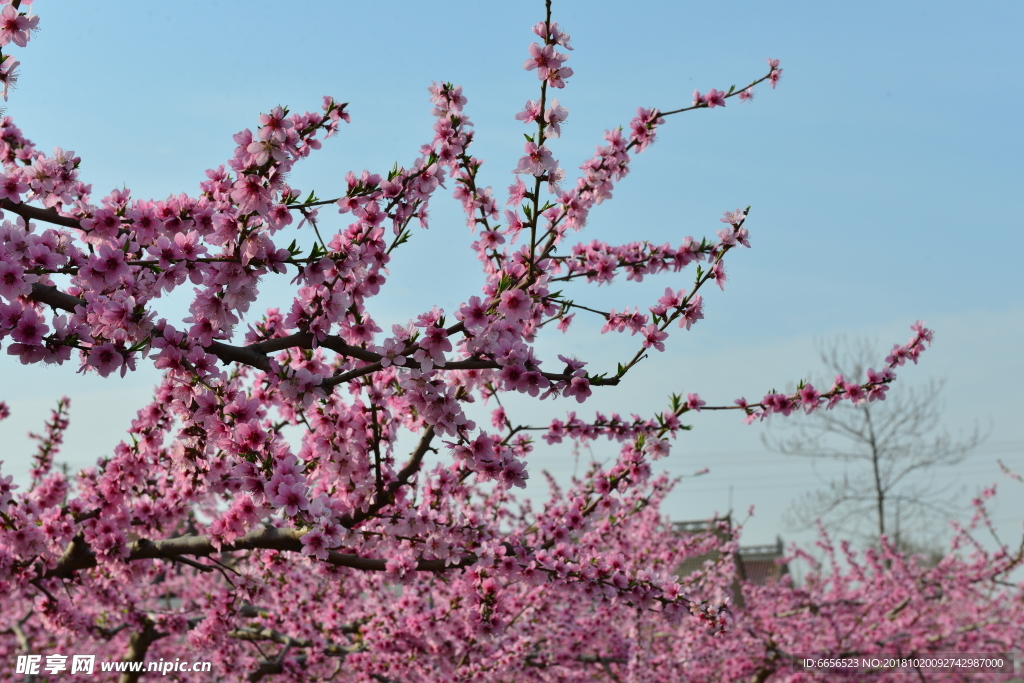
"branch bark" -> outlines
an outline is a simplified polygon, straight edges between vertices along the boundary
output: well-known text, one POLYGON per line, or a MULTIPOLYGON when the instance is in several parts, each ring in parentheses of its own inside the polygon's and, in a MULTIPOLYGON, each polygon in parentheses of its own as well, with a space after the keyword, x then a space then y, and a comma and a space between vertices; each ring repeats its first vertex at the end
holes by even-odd
MULTIPOLYGON (((207 556, 218 553, 248 550, 276 550, 290 552, 301 552, 303 548, 301 540, 306 531, 302 529, 262 526, 253 530, 233 543, 220 545, 206 536, 190 535, 156 541, 141 539, 129 544, 129 552, 124 561, 129 562, 146 559, 161 559, 172 561, 178 556, 207 556)), ((81 537, 77 537, 69 545, 62 558, 54 568, 42 572, 41 579, 68 579, 81 570, 97 566, 98 559, 95 553, 81 537)), ((336 566, 369 571, 386 571, 386 560, 330 551, 326 561, 336 566)), ((415 570, 441 572, 474 564, 478 559, 474 553, 464 555, 459 562, 449 565, 443 560, 418 560, 415 570)))
POLYGON ((62 216, 53 208, 43 209, 22 203, 15 203, 8 198, 0 199, 0 210, 9 211, 18 215, 27 220, 37 220, 65 227, 76 228, 81 228, 80 223, 78 219, 62 216))
MULTIPOLYGON (((312 350, 318 346, 332 350, 341 355, 358 359, 371 364, 324 379, 324 387, 328 388, 383 369, 381 362, 383 355, 358 346, 348 344, 340 336, 330 335, 317 345, 312 334, 308 332, 297 332, 288 336, 271 339, 245 346, 237 346, 218 341, 214 341, 203 349, 216 356, 225 364, 237 362, 269 373, 271 368, 268 354, 291 348, 312 350)), ((57 309, 72 312, 77 308, 86 306, 87 301, 60 291, 56 286, 33 283, 29 298, 57 309)), ((477 369, 497 369, 501 367, 497 362, 484 359, 468 359, 447 362, 438 369, 448 370, 477 369)), ((594 386, 617 385, 620 379, 614 378, 592 378, 589 383, 594 386)), ((550 381, 568 381, 572 379, 572 374, 540 373, 550 381)))
MULTIPOLYGON (((131 635, 128 649, 121 661, 126 662, 144 662, 147 651, 152 643, 169 634, 157 631, 151 619, 145 618, 142 630, 131 635)), ((126 671, 121 673, 117 683, 136 683, 144 672, 140 671, 126 671)))
MULTIPOLYGON (((239 640, 252 641, 268 641, 298 648, 309 648, 314 647, 315 643, 308 639, 293 637, 269 628, 260 629, 238 629, 228 632, 228 637, 239 640)), ((336 656, 343 657, 354 652, 360 651, 364 647, 356 645, 343 646, 330 643, 326 643, 321 651, 330 656, 336 656)))

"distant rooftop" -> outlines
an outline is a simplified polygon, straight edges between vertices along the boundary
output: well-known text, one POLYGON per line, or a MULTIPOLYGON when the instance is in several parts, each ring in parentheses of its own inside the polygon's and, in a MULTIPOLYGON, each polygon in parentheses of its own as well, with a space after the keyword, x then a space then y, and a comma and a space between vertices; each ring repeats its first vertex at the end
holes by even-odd
MULTIPOLYGON (((777 536, 775 544, 740 546, 738 553, 736 571, 738 580, 757 585, 764 585, 789 573, 788 564, 780 561, 784 556, 784 548, 782 538, 777 536)), ((727 528, 731 528, 731 517, 706 520, 677 522, 673 524, 675 531, 682 535, 687 535, 717 531, 720 524, 724 522, 727 528)), ((687 558, 678 568, 677 575, 685 576, 701 569, 707 561, 715 561, 721 556, 716 550, 712 552, 687 558)))

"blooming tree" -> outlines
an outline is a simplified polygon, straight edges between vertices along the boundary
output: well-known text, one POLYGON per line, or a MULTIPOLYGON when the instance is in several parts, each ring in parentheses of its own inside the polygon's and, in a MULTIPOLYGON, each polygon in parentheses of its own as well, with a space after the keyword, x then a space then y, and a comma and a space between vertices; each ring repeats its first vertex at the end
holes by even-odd
MULTIPOLYGON (((961 628, 984 635, 986 652, 1019 644, 1019 604, 985 594, 1001 627, 975 625, 986 605, 977 598, 1020 559, 1005 552, 996 564, 955 560, 927 572, 899 556, 869 557, 851 574, 750 591, 742 611, 731 607, 733 538, 714 535, 677 539, 657 511, 672 482, 651 472, 690 412, 734 409, 749 423, 774 413, 828 409, 840 402, 882 399, 897 367, 920 356, 933 334, 922 325, 868 376, 712 407, 695 394, 673 396, 666 410, 652 417, 565 413, 597 391, 610 391, 651 351, 663 351, 672 327, 688 329, 705 316, 701 291, 710 281, 725 289, 725 256, 748 245, 747 210, 728 211, 715 239, 685 239, 679 246, 577 240, 593 207, 606 199, 669 116, 751 98, 758 83, 778 84, 779 61, 744 88, 694 93, 692 104, 674 109, 641 108, 626 129, 613 128, 573 180, 553 153, 568 112, 553 95, 571 79, 569 36, 551 19, 550 3, 524 66, 539 79, 539 94, 514 116, 530 128, 503 211, 470 148, 475 136, 460 86, 432 84, 433 135, 407 167, 347 174, 336 197, 321 199, 288 184, 287 173, 350 120, 346 105, 326 96, 319 111, 296 114, 278 106, 235 137, 237 148, 225 165, 207 171, 198 193, 148 201, 117 189, 96 202, 72 151, 40 152, 8 116, 0 122, 0 210, 0 338, 22 363, 71 363, 105 377, 151 363, 164 373, 151 403, 139 409, 126 438, 94 466, 70 478, 53 466, 68 422, 69 402, 62 399, 41 436, 28 483, 0 477, 0 658, 81 651, 124 663, 209 659, 215 680, 256 680, 280 673, 297 680, 407 681, 458 680, 658 680, 809 675, 782 654, 851 647, 848 626, 883 615, 878 632, 908 629, 914 653, 930 645, 962 645, 961 628), (385 287, 391 255, 427 224, 427 207, 438 188, 447 188, 463 206, 482 271, 482 287, 451 312, 435 308, 384 331, 370 305, 385 287), (541 441, 617 442, 620 455, 535 507, 510 495, 530 475, 525 459, 541 441), (540 333, 568 329, 577 314, 603 316, 604 330, 637 337, 636 354, 602 373, 569 353, 541 359, 534 344, 540 333), (563 297, 561 283, 606 283, 693 268, 691 289, 669 289, 651 305, 606 312, 563 297), (518 424, 500 406, 500 395, 514 392, 549 401, 558 416, 545 425, 518 424), (261 279, 277 275, 295 285, 294 300, 257 316, 249 312, 261 279), (161 318, 160 304, 183 285, 194 289, 187 318, 161 318), (681 560, 715 549, 723 559, 694 576, 674 575, 681 560), (477 425, 464 410, 472 402, 494 402, 490 426, 477 425), (322 209, 337 210, 348 224, 332 234, 322 209), (932 586, 964 609, 937 611, 932 586), (429 452, 440 454, 439 466, 423 464, 429 452)), ((7 1, 0 17, 0 47, 25 46, 38 22, 29 2, 7 1)), ((18 62, 2 52, 3 83, 13 83, 18 62)), ((175 668, 171 678, 196 680, 175 668)))

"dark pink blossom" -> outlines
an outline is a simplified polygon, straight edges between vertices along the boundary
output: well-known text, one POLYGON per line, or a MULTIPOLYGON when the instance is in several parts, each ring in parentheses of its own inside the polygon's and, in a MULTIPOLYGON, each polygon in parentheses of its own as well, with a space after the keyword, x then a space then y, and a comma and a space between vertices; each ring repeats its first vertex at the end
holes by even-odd
POLYGON ((498 313, 503 315, 510 320, 521 320, 530 316, 531 312, 532 300, 526 293, 518 289, 505 291, 500 295, 497 309, 498 313))
POLYGON ((659 351, 664 351, 664 340, 668 337, 667 333, 659 329, 654 325, 648 325, 643 328, 642 332, 644 337, 644 341, 643 345, 646 349, 652 347, 659 351))
POLYGON ((530 58, 524 63, 523 68, 529 71, 536 69, 541 80, 547 80, 552 70, 557 70, 561 67, 562 63, 568 59, 568 55, 556 52, 552 45, 547 45, 541 46, 533 42, 529 47, 530 58))
POLYGON ((702 99, 705 104, 710 108, 714 108, 716 106, 725 106, 725 93, 712 88, 702 99))
POLYGON ((31 291, 31 286, 24 278, 25 273, 24 269, 20 264, 7 261, 0 261, 0 296, 11 302, 18 297, 28 295, 31 291))
POLYGON ((239 211, 244 214, 251 213, 265 213, 269 207, 269 195, 260 177, 254 174, 244 176, 234 184, 231 199, 238 203, 239 211))
POLYGON ((38 28, 39 16, 31 16, 21 13, 11 4, 7 4, 0 13, 0 47, 5 46, 12 42, 21 47, 25 47, 29 39, 31 32, 38 28))
POLYGON ((119 350, 113 345, 109 343, 105 343, 91 348, 88 353, 88 359, 89 365, 93 368, 103 377, 107 377, 109 374, 123 365, 124 359, 119 350))
POLYGON ((781 76, 783 70, 779 68, 780 60, 768 58, 767 61, 771 70, 769 76, 769 80, 774 90, 781 76))

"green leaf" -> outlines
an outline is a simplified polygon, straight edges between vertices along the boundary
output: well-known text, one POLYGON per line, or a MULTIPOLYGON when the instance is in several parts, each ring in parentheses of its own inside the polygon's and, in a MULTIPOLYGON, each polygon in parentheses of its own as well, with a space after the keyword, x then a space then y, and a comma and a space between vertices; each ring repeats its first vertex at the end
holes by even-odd
POLYGON ((506 273, 507 274, 503 274, 498 284, 498 293, 505 291, 512 287, 514 283, 510 276, 506 273))

